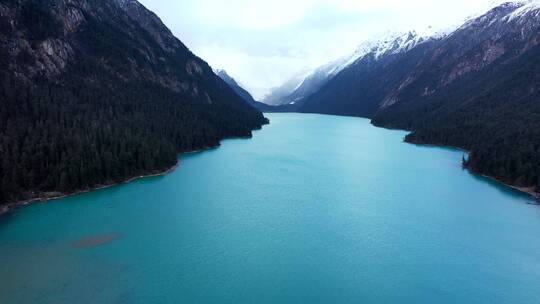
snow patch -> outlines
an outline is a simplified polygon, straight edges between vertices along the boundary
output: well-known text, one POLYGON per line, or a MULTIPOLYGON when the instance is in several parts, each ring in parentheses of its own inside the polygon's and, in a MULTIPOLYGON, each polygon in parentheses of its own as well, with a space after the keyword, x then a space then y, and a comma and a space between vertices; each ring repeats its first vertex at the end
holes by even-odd
POLYGON ((511 13, 506 17, 506 21, 513 21, 513 20, 525 17, 528 14, 535 11, 537 17, 540 13, 540 11, 537 10, 540 9, 540 0, 527 0, 525 1, 517 1, 513 2, 516 6, 520 6, 518 8, 511 13))

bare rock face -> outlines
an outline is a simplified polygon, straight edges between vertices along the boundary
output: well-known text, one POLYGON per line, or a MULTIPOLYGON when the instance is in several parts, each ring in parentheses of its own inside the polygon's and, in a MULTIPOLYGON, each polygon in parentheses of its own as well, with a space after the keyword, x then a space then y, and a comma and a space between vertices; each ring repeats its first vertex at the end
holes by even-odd
POLYGON ((118 4, 132 19, 137 20, 138 24, 142 27, 149 33, 150 33, 157 43, 165 50, 169 52, 173 52, 175 48, 185 48, 174 36, 169 29, 164 30, 164 27, 159 17, 145 8, 142 4, 135 0, 115 0, 118 4))
POLYGON ((64 70, 68 63, 68 60, 73 57, 74 53, 70 45, 64 41, 59 39, 47 39, 39 44, 37 51, 37 57, 42 60, 40 68, 47 73, 46 75, 50 76, 60 74, 64 70))
MULTIPOLYGON (((203 93, 209 94, 209 99, 215 99, 209 89, 200 86, 195 90, 189 83, 204 81, 216 82, 222 87, 226 87, 206 63, 192 54, 171 32, 154 13, 148 10, 136 0, 105 0, 101 1, 79 0, 22 0, 0 2, 0 48, 5 55, 3 61, 5 69, 17 76, 20 80, 30 83, 36 78, 56 79, 61 82, 61 75, 75 63, 81 62, 81 58, 98 64, 104 69, 115 75, 119 81, 146 80, 168 88, 176 92, 192 91, 204 102, 208 100, 203 93)), ((87 74, 88 81, 93 77, 87 74)))
POLYGON ((86 21, 84 16, 81 10, 74 6, 70 6, 66 8, 66 10, 65 17, 62 19, 64 28, 65 29, 67 33, 74 33, 79 27, 82 24, 86 21))
POLYGON ((186 64, 186 72, 190 75, 201 75, 203 74, 203 70, 200 65, 196 64, 198 63, 194 61, 191 61, 186 64))
POLYGON ((75 54, 72 45, 68 42, 70 34, 75 32, 84 21, 83 12, 72 3, 72 1, 57 1, 54 6, 50 3, 44 6, 34 1, 23 1, 16 4, 7 2, 0 5, 0 23, 3 25, 0 30, 0 48, 7 50, 7 68, 17 75, 20 79, 28 81, 36 77, 52 78, 62 73, 75 54))

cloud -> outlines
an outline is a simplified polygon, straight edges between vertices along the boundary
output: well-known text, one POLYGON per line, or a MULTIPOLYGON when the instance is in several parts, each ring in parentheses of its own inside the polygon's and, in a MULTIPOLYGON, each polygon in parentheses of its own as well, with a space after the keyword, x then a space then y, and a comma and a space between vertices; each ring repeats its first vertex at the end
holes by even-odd
POLYGON ((185 0, 179 1, 139 0, 159 15, 178 37, 195 53, 207 61, 215 68, 224 68, 258 98, 263 97, 269 89, 294 76, 351 52, 363 40, 387 31, 404 31, 431 26, 437 29, 447 27, 460 22, 470 15, 483 11, 501 1, 497 0, 407 0, 278 0, 268 1, 228 0, 185 0))

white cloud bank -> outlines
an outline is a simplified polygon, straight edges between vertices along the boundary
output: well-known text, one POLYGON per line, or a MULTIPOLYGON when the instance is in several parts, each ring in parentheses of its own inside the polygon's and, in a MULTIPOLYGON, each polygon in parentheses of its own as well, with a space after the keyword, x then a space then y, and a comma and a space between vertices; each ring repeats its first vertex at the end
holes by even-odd
POLYGON ((271 88, 279 85, 287 79, 351 52, 360 43, 366 39, 388 31, 404 31, 431 27, 436 30, 443 29, 458 24, 468 17, 482 12, 504 1, 494 0, 359 0, 279 0, 267 1, 229 0, 183 0, 179 1, 149 0, 139 0, 145 5, 159 15, 165 23, 193 52, 210 63, 211 67, 224 69, 245 86, 257 98, 263 97, 271 88))

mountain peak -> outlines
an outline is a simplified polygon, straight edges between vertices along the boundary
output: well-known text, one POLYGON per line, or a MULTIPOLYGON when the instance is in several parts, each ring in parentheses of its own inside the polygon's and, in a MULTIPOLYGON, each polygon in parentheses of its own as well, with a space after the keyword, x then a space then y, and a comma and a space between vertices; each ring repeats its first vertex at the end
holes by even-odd
POLYGON ((537 17, 540 13, 540 0, 529 0, 525 1, 520 1, 512 3, 507 3, 507 5, 512 6, 515 10, 506 17, 508 21, 523 17, 530 13, 535 13, 537 17))
POLYGON ((249 104, 253 106, 254 106, 258 103, 257 102, 247 90, 243 88, 240 84, 223 69, 215 69, 214 71, 217 76, 221 78, 224 82, 228 84, 231 89, 245 101, 249 104))
POLYGON ((230 79, 234 81, 230 75, 225 71, 227 70, 221 69, 215 69, 215 71, 213 72, 217 73, 215 74, 222 78, 226 78, 230 79))

